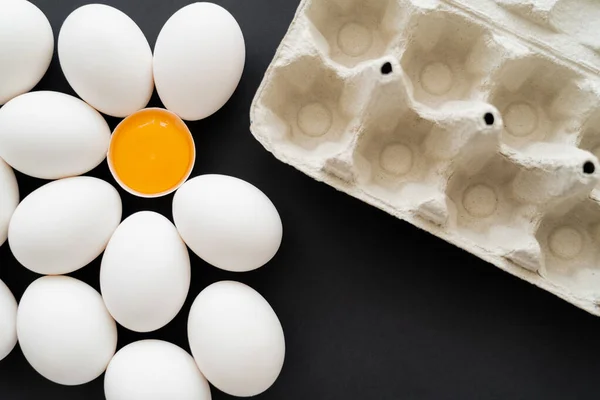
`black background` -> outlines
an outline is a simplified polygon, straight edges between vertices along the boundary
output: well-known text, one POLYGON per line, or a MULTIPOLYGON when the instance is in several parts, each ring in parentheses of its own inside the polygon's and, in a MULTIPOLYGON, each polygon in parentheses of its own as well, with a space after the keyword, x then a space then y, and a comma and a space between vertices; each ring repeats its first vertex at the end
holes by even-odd
MULTIPOLYGON (((272 400, 381 399, 598 399, 600 391, 600 320, 543 291, 513 277, 467 253, 359 201, 315 181, 274 159, 249 133, 249 105, 298 5, 298 0, 217 0, 237 18, 246 39, 247 61, 241 84, 227 105, 209 119, 189 124, 197 144, 197 162, 192 176, 208 173, 229 174, 247 180, 265 192, 279 209, 284 225, 284 241, 278 254, 268 265, 251 273, 235 274, 215 269, 192 254, 192 286, 185 306, 171 325, 150 334, 136 334, 119 327, 119 348, 135 340, 154 338, 170 341, 188 350, 186 323, 189 308, 196 295, 208 284, 223 279, 236 279, 252 286, 268 300, 280 318, 286 334, 286 362, 277 383, 256 399, 272 400)), ((0 363, 0 400, 51 399, 103 399, 103 376, 83 386, 68 387, 50 383, 35 372, 27 363, 18 347, 0 363)), ((161 28, 170 15, 190 1, 145 0, 102 1, 117 7, 132 17, 145 33, 152 47, 161 28)), ((28 284, 38 277, 15 262, 6 244, 0 248, 0 276, 19 299, 28 284)), ((33 0, 49 18, 56 36, 67 14, 86 2, 71 0, 33 0)), ((159 199, 139 199, 121 191, 125 217, 139 210, 154 210, 171 218, 171 196, 159 199)), ((51 67, 35 90, 48 89, 74 94, 64 78, 55 54, 51 67)), ((99 289, 99 259, 71 275, 99 289)), ((45 182, 17 174, 22 198, 45 182)), ((113 182, 105 162, 89 174, 113 182)), ((213 388, 213 400, 231 398, 213 388)), ((150 105, 161 106, 155 94, 150 105)), ((108 117, 112 128, 119 121, 108 117)))

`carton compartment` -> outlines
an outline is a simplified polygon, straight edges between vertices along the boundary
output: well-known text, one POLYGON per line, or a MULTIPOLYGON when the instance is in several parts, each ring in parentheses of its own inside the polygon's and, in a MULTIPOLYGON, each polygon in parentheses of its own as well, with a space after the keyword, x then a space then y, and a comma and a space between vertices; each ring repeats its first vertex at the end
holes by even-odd
POLYGON ((406 41, 406 48, 401 59, 401 64, 412 82, 415 89, 414 96, 417 101, 435 108, 446 101, 475 99, 480 97, 478 89, 481 83, 484 66, 490 64, 489 58, 494 56, 492 49, 487 47, 490 40, 490 35, 484 27, 459 15, 437 10, 414 16, 408 29, 412 30, 406 41))
POLYGON ((389 196, 395 194, 408 182, 426 182, 431 168, 431 163, 427 158, 422 147, 422 143, 432 127, 432 123, 421 118, 413 110, 400 111, 395 123, 391 127, 379 124, 375 121, 365 124, 360 134, 354 156, 354 160, 359 182, 365 185, 365 190, 379 193, 384 192, 389 196))
POLYGON ((346 67, 353 67, 364 61, 378 58, 384 55, 397 34, 402 16, 397 1, 393 0, 324 0, 320 1, 313 1, 308 7, 306 14, 309 21, 310 32, 317 46, 322 53, 333 61, 346 67))
POLYGON ((483 245, 489 244, 494 239, 490 237, 492 228, 496 226, 519 227, 518 211, 520 204, 510 196, 512 183, 519 171, 517 167, 499 155, 493 155, 479 171, 471 171, 467 169, 462 169, 453 175, 448 183, 447 195, 454 205, 455 213, 455 224, 460 233, 483 245))
POLYGON ((448 196, 453 203, 456 214, 454 220, 458 232, 465 237, 521 268, 535 272, 539 271, 544 263, 539 244, 534 236, 534 232, 537 225, 538 211, 536 206, 522 201, 515 194, 515 184, 522 170, 516 165, 501 154, 497 154, 478 172, 473 174, 465 170, 451 178, 448 188, 448 196))
POLYGON ((536 234, 544 254, 545 262, 545 267, 542 274, 545 278, 579 296, 592 297, 600 301, 600 204, 590 197, 563 216, 551 216, 543 220, 536 234))
POLYGON ((576 117, 580 102, 578 98, 579 94, 575 89, 579 77, 572 70, 540 57, 526 57, 526 58, 507 61, 498 72, 496 79, 497 83, 490 96, 490 102, 498 108, 503 115, 505 126, 502 136, 502 142, 516 148, 522 148, 533 142, 575 143, 576 139, 577 128, 576 117))
POLYGON ((347 82, 340 78, 336 71, 326 66, 317 56, 303 56, 275 70, 271 81, 265 89, 262 105, 268 110, 263 113, 264 124, 272 127, 272 138, 279 146, 292 146, 296 151, 312 153, 321 157, 333 152, 343 137, 353 116, 352 106, 358 99, 347 91, 347 82))

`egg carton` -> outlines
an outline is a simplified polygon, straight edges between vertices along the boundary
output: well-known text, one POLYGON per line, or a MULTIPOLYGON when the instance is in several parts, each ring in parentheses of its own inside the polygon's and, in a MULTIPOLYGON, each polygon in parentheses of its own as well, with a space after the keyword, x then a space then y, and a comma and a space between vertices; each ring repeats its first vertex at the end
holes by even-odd
POLYGON ((303 0, 256 95, 251 110, 251 131, 258 141, 277 158, 308 175, 429 232, 593 314, 600 315, 600 163, 600 40, 592 23, 600 20, 600 1, 585 0, 303 0))

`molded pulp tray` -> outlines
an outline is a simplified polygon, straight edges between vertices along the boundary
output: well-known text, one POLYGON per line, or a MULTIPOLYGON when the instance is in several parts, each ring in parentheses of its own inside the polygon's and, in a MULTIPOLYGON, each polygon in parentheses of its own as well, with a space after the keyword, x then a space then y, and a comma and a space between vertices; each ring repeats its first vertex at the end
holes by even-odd
POLYGON ((596 315, 600 315, 600 164, 595 154, 600 156, 600 39, 594 21, 600 21, 600 2, 593 0, 304 0, 262 83, 251 108, 252 132, 260 143, 282 161, 311 176, 433 234, 596 315))

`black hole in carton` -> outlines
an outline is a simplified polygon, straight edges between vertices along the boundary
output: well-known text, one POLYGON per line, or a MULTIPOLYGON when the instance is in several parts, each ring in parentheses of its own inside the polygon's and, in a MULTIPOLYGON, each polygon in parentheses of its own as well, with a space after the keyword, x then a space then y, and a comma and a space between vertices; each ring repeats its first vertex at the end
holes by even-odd
POLYGON ((381 68, 381 72, 383 75, 387 75, 394 71, 391 63, 389 62, 387 62, 383 64, 381 68))
POLYGON ((485 113, 484 118, 484 122, 485 120, 486 125, 490 126, 494 124, 495 120, 495 118, 493 114, 488 112, 489 113, 485 113))
POLYGON ((588 161, 584 163, 583 168, 583 172, 587 174, 592 174, 594 173, 596 168, 594 163, 590 161, 588 161))

